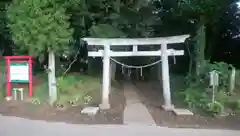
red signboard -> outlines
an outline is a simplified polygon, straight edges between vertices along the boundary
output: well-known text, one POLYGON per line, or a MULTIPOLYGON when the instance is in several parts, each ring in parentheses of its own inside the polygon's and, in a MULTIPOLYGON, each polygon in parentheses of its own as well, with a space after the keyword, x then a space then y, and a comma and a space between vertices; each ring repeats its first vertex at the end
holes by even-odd
POLYGON ((11 83, 28 83, 29 85, 29 95, 31 98, 33 94, 32 83, 32 56, 5 56, 6 66, 6 80, 7 88, 6 86, 7 97, 11 97, 12 88, 11 87, 11 83))

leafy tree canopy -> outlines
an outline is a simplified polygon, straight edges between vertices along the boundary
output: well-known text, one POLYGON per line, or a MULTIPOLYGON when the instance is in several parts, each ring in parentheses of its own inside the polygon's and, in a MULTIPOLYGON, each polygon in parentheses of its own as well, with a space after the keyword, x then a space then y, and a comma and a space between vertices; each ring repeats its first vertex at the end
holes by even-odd
POLYGON ((160 23, 156 20, 157 16, 154 16, 152 12, 153 4, 152 6, 150 2, 141 0, 90 0, 73 0, 79 2, 78 6, 75 5, 73 9, 72 6, 68 6, 68 11, 71 15, 71 19, 72 25, 75 29, 75 32, 81 37, 89 36, 94 37, 142 37, 142 36, 146 37, 150 36, 151 31, 152 33, 151 26, 154 24, 158 24, 160 23))
POLYGON ((7 26, 6 21, 6 7, 5 9, 6 2, 1 1, 0 4, 0 35, 1 35, 6 38, 9 38, 7 26))
POLYGON ((238 0, 165 0, 157 1, 159 0, 154 0, 155 3, 160 10, 161 13, 165 12, 169 13, 173 13, 172 14, 171 16, 176 17, 183 18, 181 19, 186 19, 186 17, 189 19, 196 19, 198 22, 200 19, 200 17, 204 17, 205 24, 206 23, 212 23, 218 20, 219 18, 223 13, 227 6, 237 1, 238 0))
POLYGON ((7 10, 8 26, 10 29, 12 36, 12 38, 16 45, 21 49, 28 50, 29 55, 34 55, 36 56, 47 51, 51 51, 58 52, 68 49, 68 45, 72 39, 73 30, 70 29, 69 18, 65 13, 66 11, 64 7, 60 4, 53 0, 13 0, 11 4, 8 6, 7 10))

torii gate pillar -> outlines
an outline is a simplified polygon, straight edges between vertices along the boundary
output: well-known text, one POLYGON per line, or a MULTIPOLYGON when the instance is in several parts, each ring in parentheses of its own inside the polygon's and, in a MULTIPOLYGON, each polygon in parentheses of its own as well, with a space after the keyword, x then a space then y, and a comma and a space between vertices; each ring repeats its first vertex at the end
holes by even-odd
POLYGON ((99 105, 100 109, 109 109, 110 107, 109 99, 110 87, 111 83, 110 70, 110 46, 108 45, 104 45, 104 49, 103 66, 103 73, 102 90, 102 103, 99 105))
POLYGON ((163 89, 164 105, 162 107, 164 110, 169 111, 173 110, 174 106, 172 104, 171 99, 170 82, 169 69, 169 65, 167 49, 167 45, 168 44, 165 43, 161 44, 161 49, 162 53, 161 51, 162 67, 162 81, 163 89))

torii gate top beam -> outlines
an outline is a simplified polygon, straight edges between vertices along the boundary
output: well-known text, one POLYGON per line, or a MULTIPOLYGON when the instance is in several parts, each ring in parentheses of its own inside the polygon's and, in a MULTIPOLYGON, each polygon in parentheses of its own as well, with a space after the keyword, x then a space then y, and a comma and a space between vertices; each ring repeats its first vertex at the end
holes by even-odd
POLYGON ((84 38, 82 39, 88 43, 88 45, 98 45, 102 46, 106 45, 117 46, 121 46, 138 45, 159 45, 164 43, 165 44, 169 44, 182 43, 191 35, 182 35, 178 36, 163 37, 151 38, 84 38))

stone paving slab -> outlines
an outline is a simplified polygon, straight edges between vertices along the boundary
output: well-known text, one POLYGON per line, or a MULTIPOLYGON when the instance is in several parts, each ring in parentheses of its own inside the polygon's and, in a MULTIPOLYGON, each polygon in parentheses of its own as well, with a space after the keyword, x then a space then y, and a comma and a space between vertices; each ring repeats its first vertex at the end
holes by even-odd
POLYGON ((156 125, 155 122, 149 112, 145 105, 141 103, 140 97, 139 96, 136 91, 138 90, 133 86, 135 85, 129 84, 124 84, 124 94, 126 101, 126 106, 124 112, 124 124, 133 125, 143 125, 154 126, 156 125))
POLYGON ((126 101, 133 101, 140 102, 140 100, 139 96, 136 91, 137 90, 136 87, 135 87, 131 84, 124 84, 124 94, 126 101))
POLYGON ((94 116, 98 113, 100 108, 98 107, 85 107, 81 112, 81 114, 85 114, 90 116, 94 116))
POLYGON ((175 108, 174 107, 173 112, 178 116, 193 116, 194 114, 194 113, 187 109, 175 108))
POLYGON ((130 104, 126 106, 124 113, 124 124, 131 125, 145 125, 152 126, 156 125, 154 120, 152 118, 148 111, 148 109, 141 103, 137 103, 133 104, 130 104))

